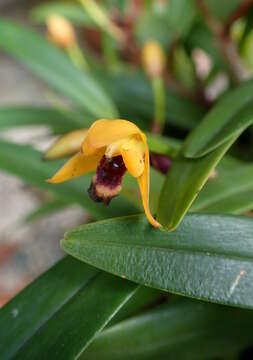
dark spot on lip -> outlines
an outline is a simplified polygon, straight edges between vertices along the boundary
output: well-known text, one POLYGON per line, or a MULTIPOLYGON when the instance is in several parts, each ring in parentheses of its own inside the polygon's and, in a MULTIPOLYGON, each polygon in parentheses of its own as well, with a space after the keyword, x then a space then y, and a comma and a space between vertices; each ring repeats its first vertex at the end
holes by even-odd
POLYGON ((96 173, 88 190, 88 193, 91 199, 96 202, 104 202, 104 204, 108 205, 113 197, 117 196, 121 188, 121 183, 124 175, 126 171, 126 168, 122 156, 118 156, 110 158, 103 156, 97 168, 96 173))

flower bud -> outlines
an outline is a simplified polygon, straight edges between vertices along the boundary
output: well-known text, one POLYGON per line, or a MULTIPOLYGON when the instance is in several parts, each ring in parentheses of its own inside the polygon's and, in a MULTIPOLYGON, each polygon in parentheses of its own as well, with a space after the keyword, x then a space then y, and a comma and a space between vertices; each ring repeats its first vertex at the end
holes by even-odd
POLYGON ((81 130, 76 130, 69 133, 61 137, 49 148, 44 156, 44 160, 53 160, 69 156, 81 150, 81 146, 86 136, 87 130, 85 129, 79 129, 81 130))
POLYGON ((69 21, 62 17, 57 15, 51 15, 47 20, 47 28, 49 39, 58 46, 64 48, 68 48, 72 46, 76 43, 76 37, 74 29, 69 21))
POLYGON ((160 45, 157 41, 148 41, 144 46, 142 50, 142 60, 143 66, 147 74, 150 78, 153 78, 161 76, 164 71, 166 63, 166 55, 164 51, 160 45))

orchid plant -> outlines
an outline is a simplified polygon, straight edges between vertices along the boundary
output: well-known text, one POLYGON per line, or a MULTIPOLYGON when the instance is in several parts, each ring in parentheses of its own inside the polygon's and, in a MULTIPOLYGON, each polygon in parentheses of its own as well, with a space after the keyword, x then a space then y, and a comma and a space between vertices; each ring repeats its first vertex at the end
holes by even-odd
POLYGON ((41 203, 36 212, 36 219, 77 203, 89 216, 86 222, 62 235, 59 245, 67 255, 9 301, 0 311, 0 359, 113 359, 252 359, 253 289, 253 179, 252 150, 253 138, 252 23, 253 1, 235 0, 228 2, 209 0, 133 1, 109 1, 81 0, 65 2, 40 2, 25 16, 41 27, 36 30, 10 19, 0 17, 0 50, 21 62, 50 87, 51 106, 0 106, 0 130, 25 126, 45 125, 56 139, 43 153, 33 147, 0 139, 0 169, 16 176, 26 183, 51 194, 50 201, 41 203))

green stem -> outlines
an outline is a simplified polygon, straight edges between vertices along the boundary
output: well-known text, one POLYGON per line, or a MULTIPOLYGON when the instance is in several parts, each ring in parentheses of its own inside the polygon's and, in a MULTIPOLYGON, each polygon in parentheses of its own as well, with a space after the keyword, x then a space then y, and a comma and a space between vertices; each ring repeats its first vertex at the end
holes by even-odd
POLYGON ((153 129, 155 133, 162 133, 164 127, 165 121, 165 93, 164 82, 162 76, 160 76, 152 79, 152 84, 154 100, 154 118, 153 129))
POLYGON ((88 69, 88 64, 86 60, 82 51, 78 45, 79 44, 75 44, 67 49, 67 52, 73 63, 74 64, 78 67, 83 69, 86 70, 88 69))

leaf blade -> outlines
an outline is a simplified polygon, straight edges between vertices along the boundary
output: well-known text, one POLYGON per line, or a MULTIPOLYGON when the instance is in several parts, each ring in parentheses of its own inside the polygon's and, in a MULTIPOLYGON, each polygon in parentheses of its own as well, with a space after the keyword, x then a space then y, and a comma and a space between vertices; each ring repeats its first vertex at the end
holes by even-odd
POLYGON ((143 217, 134 216, 104 221, 100 223, 86 225, 68 233, 61 243, 64 250, 69 254, 96 267, 131 280, 140 284, 171 292, 204 300, 242 307, 253 308, 251 281, 253 277, 253 227, 252 219, 242 217, 192 214, 185 217, 179 228, 171 233, 151 228, 143 217))

